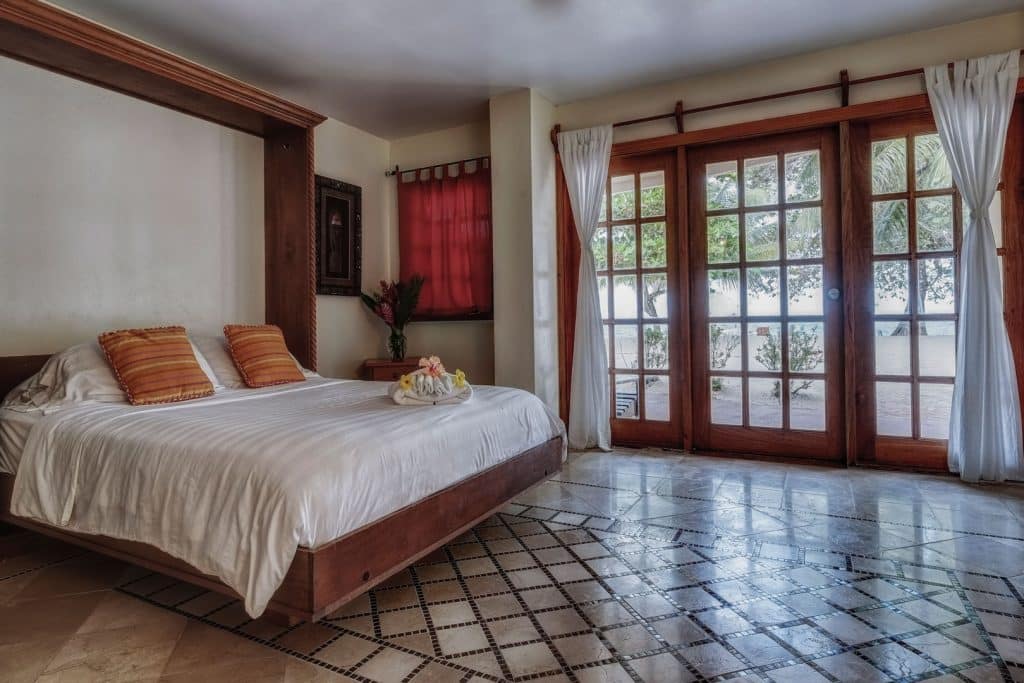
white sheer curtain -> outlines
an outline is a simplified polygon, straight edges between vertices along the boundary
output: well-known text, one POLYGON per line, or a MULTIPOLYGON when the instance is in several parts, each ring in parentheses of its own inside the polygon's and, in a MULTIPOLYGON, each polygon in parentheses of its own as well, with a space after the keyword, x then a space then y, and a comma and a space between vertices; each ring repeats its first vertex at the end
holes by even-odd
POLYGON ((581 249, 572 365, 568 435, 569 446, 574 449, 596 447, 609 451, 611 438, 608 375, 608 356, 604 340, 596 275, 596 263, 590 246, 597 227, 608 170, 612 138, 612 127, 607 125, 587 129, 558 133, 558 147, 581 249))
POLYGON ((963 198, 966 218, 960 257, 960 312, 956 359, 956 373, 951 414, 948 459, 950 469, 967 481, 1024 479, 1019 401, 1014 366, 1003 317, 1003 302, 998 260, 988 209, 994 197, 1000 177, 1007 129, 1018 79, 1019 51, 956 62, 950 77, 946 64, 925 68, 927 91, 942 143, 951 164, 953 179, 963 198))

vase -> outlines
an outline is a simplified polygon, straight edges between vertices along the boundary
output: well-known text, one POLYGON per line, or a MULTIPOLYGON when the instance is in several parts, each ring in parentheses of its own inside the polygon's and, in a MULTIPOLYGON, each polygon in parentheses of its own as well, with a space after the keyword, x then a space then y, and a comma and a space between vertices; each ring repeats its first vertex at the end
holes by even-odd
POLYGON ((392 327, 388 342, 388 347, 393 361, 401 361, 405 359, 406 353, 406 337, 403 330, 392 327))

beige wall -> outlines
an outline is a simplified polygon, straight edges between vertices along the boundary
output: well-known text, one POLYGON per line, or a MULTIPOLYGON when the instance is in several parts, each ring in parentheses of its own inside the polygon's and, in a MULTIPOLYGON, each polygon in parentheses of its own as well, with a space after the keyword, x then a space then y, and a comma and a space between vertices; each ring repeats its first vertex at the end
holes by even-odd
MULTIPOLYGON (((473 383, 490 384, 494 382, 494 335, 492 321, 415 322, 407 328, 408 346, 411 355, 438 355, 450 368, 462 368, 473 383)), ((388 167, 413 168, 487 155, 490 147, 488 122, 480 122, 420 135, 393 140, 390 144, 390 157, 388 167)), ((398 220, 396 186, 397 178, 388 178, 386 186, 390 209, 389 239, 392 246, 390 254, 390 277, 397 278, 399 274, 398 241, 398 220)))
POLYGON ((532 245, 530 95, 530 90, 520 90, 490 99, 490 123, 492 174, 492 200, 494 303, 494 326, 495 384, 532 390, 534 382, 532 291, 532 245))
MULTIPOLYGON (((377 282, 390 275, 390 256, 393 246, 388 230, 390 209, 388 189, 391 180, 383 176, 388 164, 388 141, 329 118, 315 130, 315 173, 360 186, 362 190, 362 286, 365 292, 374 288, 377 282)), ((357 377, 361 363, 368 358, 386 357, 387 327, 369 312, 357 296, 317 296, 318 371, 325 376, 352 378, 357 377)))
POLYGON ((554 158, 549 135, 554 119, 554 107, 534 90, 524 89, 494 97, 490 102, 490 119, 492 174, 492 205, 494 240, 495 342, 495 379, 497 384, 522 388, 535 393, 552 407, 557 407, 557 301, 555 245, 554 158))
POLYGON ((532 248, 532 300, 534 363, 534 393, 550 406, 557 409, 559 403, 558 346, 558 308, 555 185, 555 156, 549 133, 555 121, 554 105, 538 94, 531 92, 530 113, 532 248))
POLYGON ((264 301, 263 234, 263 140, 0 56, 0 355, 54 352, 111 328, 179 323, 202 332, 218 332, 225 322, 262 322, 264 301))
MULTIPOLYGON (((556 110, 557 121, 567 130, 672 111, 676 100, 682 99, 686 107, 695 107, 837 81, 840 69, 847 68, 852 78, 910 69, 967 57, 978 56, 1024 47, 1024 12, 1016 12, 930 30, 848 45, 668 83, 645 87, 559 106, 556 110)), ((687 130, 691 130, 835 106, 839 104, 837 90, 710 112, 685 118, 687 130)), ((851 103, 924 92, 921 76, 915 76, 851 87, 851 103)), ((668 120, 616 129, 616 141, 645 138, 675 132, 674 121, 668 120)))

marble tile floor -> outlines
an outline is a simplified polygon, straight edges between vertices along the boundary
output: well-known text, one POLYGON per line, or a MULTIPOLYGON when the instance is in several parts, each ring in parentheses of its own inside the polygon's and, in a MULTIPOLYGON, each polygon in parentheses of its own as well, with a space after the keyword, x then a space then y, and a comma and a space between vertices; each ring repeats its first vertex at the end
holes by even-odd
POLYGON ((11 545, 0 559, 0 681, 575 681, 579 682, 729 680, 780 681, 1024 681, 1024 486, 968 486, 954 478, 867 470, 845 470, 693 456, 657 451, 573 454, 563 472, 444 548, 322 621, 288 628, 248 618, 238 602, 144 570, 39 537, 11 545))

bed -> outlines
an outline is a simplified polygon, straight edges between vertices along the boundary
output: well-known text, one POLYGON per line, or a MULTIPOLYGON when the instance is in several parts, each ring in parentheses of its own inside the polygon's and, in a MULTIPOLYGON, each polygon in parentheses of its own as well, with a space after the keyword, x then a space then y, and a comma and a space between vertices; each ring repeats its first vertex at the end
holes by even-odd
MULTIPOLYGON (((558 418, 530 393, 498 387, 478 387, 474 400, 461 406, 414 408, 393 405, 386 397, 384 383, 316 378, 294 385, 222 392, 208 399, 158 406, 134 407, 123 404, 82 404, 44 415, 0 414, 0 520, 87 547, 243 599, 251 616, 264 614, 282 621, 317 620, 462 533, 560 469, 564 454, 564 430, 558 418)), ((0 396, 41 367, 47 356, 0 357, 0 396)))

